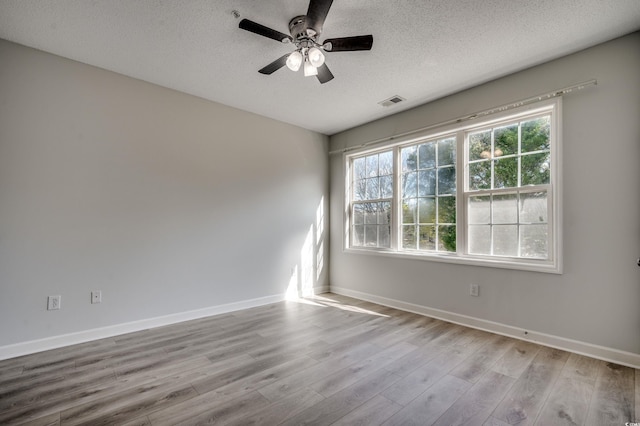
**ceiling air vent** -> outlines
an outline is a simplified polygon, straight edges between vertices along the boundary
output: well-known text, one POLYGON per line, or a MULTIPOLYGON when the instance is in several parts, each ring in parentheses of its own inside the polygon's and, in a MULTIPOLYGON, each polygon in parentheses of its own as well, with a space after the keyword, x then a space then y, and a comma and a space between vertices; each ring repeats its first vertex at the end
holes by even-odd
POLYGON ((405 101, 406 99, 396 95, 393 96, 378 103, 382 106, 387 107, 392 106, 401 102, 405 101))

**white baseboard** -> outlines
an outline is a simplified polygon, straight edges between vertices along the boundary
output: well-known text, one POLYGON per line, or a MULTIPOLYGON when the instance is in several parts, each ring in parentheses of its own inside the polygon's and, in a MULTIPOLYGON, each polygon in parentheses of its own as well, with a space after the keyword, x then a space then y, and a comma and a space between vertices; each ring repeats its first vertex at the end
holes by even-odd
POLYGON ((640 354, 622 351, 588 343, 515 327, 495 322, 419 305, 339 287, 330 286, 330 291, 334 293, 422 315, 481 330, 536 343, 547 346, 634 368, 640 368, 640 354))
MULTIPOLYGON (((0 360, 12 358, 67 346, 139 331, 225 313, 236 311, 283 301, 285 298, 283 293, 278 295, 268 296, 179 313, 109 326, 19 343, 0 347, 0 360)), ((317 288, 316 293, 322 292, 324 288, 317 288)))

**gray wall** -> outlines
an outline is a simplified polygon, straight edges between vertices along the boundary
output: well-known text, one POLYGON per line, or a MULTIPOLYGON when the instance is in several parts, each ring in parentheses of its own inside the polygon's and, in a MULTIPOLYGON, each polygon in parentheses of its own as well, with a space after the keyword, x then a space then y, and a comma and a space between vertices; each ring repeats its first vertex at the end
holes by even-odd
POLYGON ((414 109, 335 135, 330 138, 330 150, 335 150, 452 119, 594 78, 599 85, 563 97, 563 164, 564 274, 558 275, 439 263, 429 261, 344 253, 342 246, 344 191, 343 155, 331 155, 331 222, 330 281, 332 287, 418 305, 579 341, 640 354, 640 269, 636 264, 640 249, 640 32, 506 77, 414 109), (469 296, 469 283, 479 283, 482 295, 476 298, 469 296))
MULTIPOLYGON (((286 293, 293 271, 303 272, 302 263, 314 264, 315 238, 316 211, 322 200, 327 208, 328 182, 327 137, 322 135, 0 40, 0 346, 286 293), (46 312, 46 296, 62 294, 62 310, 46 312), (90 290, 103 290, 103 304, 90 305, 90 290)), ((308 273, 316 287, 328 287, 327 255, 319 275, 308 273)))

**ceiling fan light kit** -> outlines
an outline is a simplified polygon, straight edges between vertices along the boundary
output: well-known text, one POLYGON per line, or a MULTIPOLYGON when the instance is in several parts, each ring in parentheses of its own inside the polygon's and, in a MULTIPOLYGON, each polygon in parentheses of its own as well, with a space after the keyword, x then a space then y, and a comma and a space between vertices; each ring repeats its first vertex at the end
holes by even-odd
POLYGON ((296 50, 281 57, 259 70, 263 74, 269 75, 286 65, 291 71, 297 71, 302 67, 305 76, 316 76, 322 84, 334 79, 333 75, 325 63, 325 52, 370 50, 373 42, 373 35, 367 35, 328 39, 319 44, 317 40, 322 32, 324 21, 334 0, 310 0, 307 14, 294 17, 289 23, 290 36, 255 22, 245 19, 239 22, 239 28, 284 43, 291 43, 295 45, 296 50))

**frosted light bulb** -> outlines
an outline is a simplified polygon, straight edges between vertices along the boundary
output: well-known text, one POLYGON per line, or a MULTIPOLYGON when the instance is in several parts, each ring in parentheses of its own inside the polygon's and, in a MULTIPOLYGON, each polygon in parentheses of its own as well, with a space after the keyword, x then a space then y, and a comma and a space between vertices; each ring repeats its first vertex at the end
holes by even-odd
POLYGON ((305 77, 312 76, 314 76, 318 74, 317 68, 312 65, 309 61, 305 61, 304 66, 304 73, 305 77))
POLYGON ((323 65, 325 61, 325 57, 321 50, 316 47, 313 47, 309 49, 308 53, 308 57, 311 64, 312 65, 317 68, 323 65))
POLYGON ((299 70, 301 66, 303 59, 302 54, 298 51, 293 51, 288 57, 286 61, 286 64, 289 69, 295 72, 299 70))

